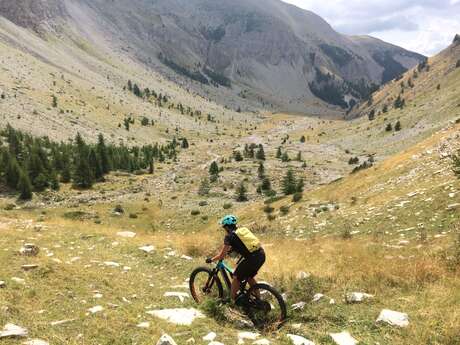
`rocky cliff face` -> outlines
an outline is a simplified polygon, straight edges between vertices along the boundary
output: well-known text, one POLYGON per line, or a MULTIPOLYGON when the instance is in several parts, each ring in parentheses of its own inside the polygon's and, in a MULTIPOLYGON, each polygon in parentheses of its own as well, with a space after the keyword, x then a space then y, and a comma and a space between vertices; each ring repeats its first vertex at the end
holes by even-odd
POLYGON ((278 0, 134 0, 19 0, 14 3, 6 0, 0 0, 0 14, 19 25, 36 29, 55 25, 57 19, 65 18, 67 23, 81 30, 89 40, 93 36, 104 37, 114 49, 121 49, 151 67, 179 80, 183 85, 232 105, 240 102, 277 109, 309 112, 309 106, 328 103, 345 108, 352 102, 365 98, 374 87, 393 78, 423 60, 422 56, 371 38, 351 37, 338 34, 325 21, 315 14, 284 3, 278 0))

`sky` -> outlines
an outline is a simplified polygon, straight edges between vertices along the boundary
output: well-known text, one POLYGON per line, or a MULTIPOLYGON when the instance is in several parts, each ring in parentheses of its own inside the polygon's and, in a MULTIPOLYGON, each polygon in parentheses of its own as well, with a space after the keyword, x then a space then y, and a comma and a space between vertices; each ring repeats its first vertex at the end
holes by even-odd
POLYGON ((460 33, 460 0, 282 0, 313 12, 322 17, 332 25, 335 30, 343 34, 364 35, 370 35, 413 51, 429 56, 434 55, 449 45, 453 40, 456 33, 460 33))

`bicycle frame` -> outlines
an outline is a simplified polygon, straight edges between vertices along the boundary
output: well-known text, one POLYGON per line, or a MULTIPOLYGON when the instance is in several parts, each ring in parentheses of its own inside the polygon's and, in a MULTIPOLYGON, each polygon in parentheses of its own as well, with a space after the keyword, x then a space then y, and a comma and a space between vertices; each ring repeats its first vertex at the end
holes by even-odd
MULTIPOLYGON (((215 275, 221 274, 223 278, 229 292, 231 291, 232 280, 234 276, 234 270, 229 266, 222 260, 217 263, 215 270, 214 268, 215 275)), ((244 293, 247 283, 247 281, 242 281, 240 286, 240 291, 244 293)), ((238 260, 237 265, 245 258, 242 257, 238 260)))

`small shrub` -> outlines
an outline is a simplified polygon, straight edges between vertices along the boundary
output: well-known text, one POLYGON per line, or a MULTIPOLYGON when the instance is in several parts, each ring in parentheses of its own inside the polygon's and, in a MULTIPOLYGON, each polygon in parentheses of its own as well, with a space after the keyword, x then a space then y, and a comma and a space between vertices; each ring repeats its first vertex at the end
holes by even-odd
POLYGON ((341 238, 344 240, 348 240, 352 239, 352 235, 351 230, 349 226, 345 225, 342 230, 341 234, 341 238))
POLYGON ((16 205, 12 204, 7 204, 4 208, 4 210, 9 211, 13 210, 14 208, 15 210, 16 205))
POLYGON ((192 210, 191 213, 192 216, 195 216, 200 214, 200 211, 198 210, 192 210))
POLYGON ((130 213, 129 216, 130 219, 137 219, 138 217, 138 215, 134 213, 130 213))
POLYGON ((284 215, 288 214, 290 209, 289 206, 285 205, 283 206, 281 206, 280 208, 280 212, 283 216, 284 215))
POLYGON ((199 204, 200 207, 203 207, 208 205, 208 202, 204 200, 205 201, 200 201, 199 204))
POLYGON ((223 209, 227 210, 228 209, 232 208, 233 206, 233 204, 231 203, 226 203, 223 205, 223 209))
POLYGON ((263 211, 268 214, 270 214, 274 212, 274 208, 268 205, 264 207, 263 211))
POLYGON ((294 202, 297 202, 301 200, 303 198, 303 194, 299 192, 297 193, 295 193, 292 198, 293 203, 294 202))
POLYGON ((120 205, 116 205, 113 211, 117 213, 119 213, 123 214, 124 212, 124 210, 122 206, 120 205))
POLYGON ((271 221, 275 220, 276 219, 276 215, 272 214, 268 214, 267 217, 268 220, 271 221))

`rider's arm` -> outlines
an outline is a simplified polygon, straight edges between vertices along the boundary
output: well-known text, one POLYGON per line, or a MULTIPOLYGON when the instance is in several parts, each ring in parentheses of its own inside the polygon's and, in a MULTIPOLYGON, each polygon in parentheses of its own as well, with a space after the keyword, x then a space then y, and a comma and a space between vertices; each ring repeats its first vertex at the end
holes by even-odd
POLYGON ((230 250, 231 250, 231 246, 227 245, 224 245, 221 250, 220 254, 219 254, 212 258, 212 261, 218 261, 223 260, 230 250))

